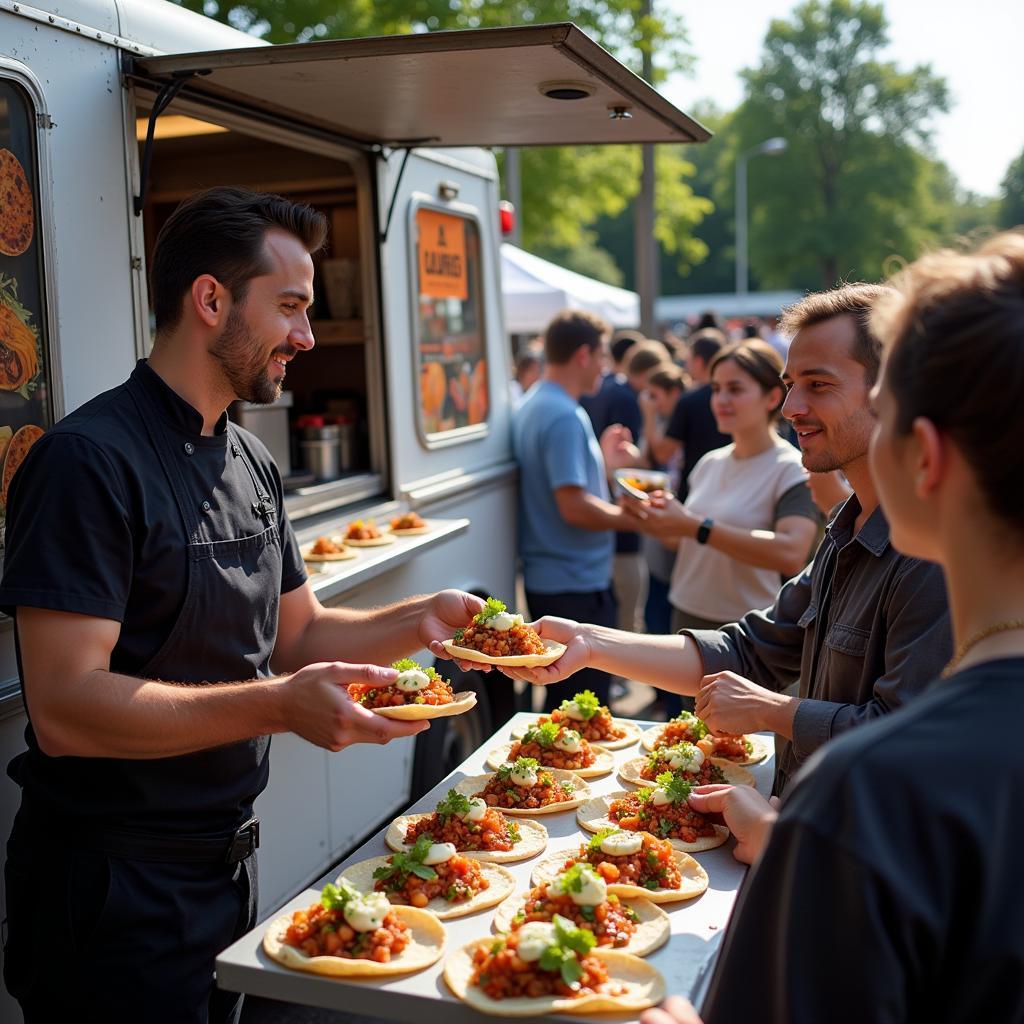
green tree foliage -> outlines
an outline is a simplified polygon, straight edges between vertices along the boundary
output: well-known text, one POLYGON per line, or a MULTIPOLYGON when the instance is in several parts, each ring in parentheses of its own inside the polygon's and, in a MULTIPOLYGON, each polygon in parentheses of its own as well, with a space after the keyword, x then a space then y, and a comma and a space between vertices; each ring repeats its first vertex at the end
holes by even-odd
MULTIPOLYGON (((923 243, 933 240, 929 161, 919 150, 927 143, 929 117, 948 108, 946 86, 926 65, 904 70, 878 56, 889 40, 882 6, 860 0, 805 0, 788 20, 774 20, 767 33, 760 66, 745 71, 746 98, 732 119, 733 138, 732 167, 737 154, 775 135, 788 139, 785 155, 752 158, 749 170, 750 264, 764 287, 823 287, 845 278, 878 278, 892 256, 913 257, 923 243)), ((723 183, 725 204, 732 206, 732 185, 723 183)))
POLYGON ((1009 166, 1001 184, 1001 194, 998 211, 998 223, 1000 227, 1007 228, 1024 225, 1024 150, 1009 166))

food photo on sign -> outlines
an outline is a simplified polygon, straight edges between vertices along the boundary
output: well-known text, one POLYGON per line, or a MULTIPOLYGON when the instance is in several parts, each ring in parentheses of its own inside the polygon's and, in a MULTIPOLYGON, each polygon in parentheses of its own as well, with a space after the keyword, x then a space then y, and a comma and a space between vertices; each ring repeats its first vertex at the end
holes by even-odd
POLYGON ((35 151, 35 118, 28 98, 14 82, 0 81, 0 528, 5 521, 8 491, 16 470, 52 420, 46 380, 46 334, 42 256, 39 243, 38 200, 34 187, 38 179, 35 151))

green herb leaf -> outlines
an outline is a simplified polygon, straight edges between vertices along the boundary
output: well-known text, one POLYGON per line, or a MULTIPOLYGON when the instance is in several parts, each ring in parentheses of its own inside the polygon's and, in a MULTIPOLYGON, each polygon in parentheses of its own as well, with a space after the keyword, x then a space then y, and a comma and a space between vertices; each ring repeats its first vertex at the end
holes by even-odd
POLYGON ((465 628, 459 628, 454 631, 453 640, 456 644, 460 644, 462 642, 465 631, 465 628))
POLYGON ((575 927, 570 920, 556 913, 553 918, 556 940, 562 947, 583 955, 587 954, 596 944, 596 938, 590 930, 575 927))
POLYGON ((573 698, 585 720, 592 718, 601 708, 600 702, 597 696, 591 690, 586 690, 576 694, 573 698))
POLYGON ((552 747, 561 729, 559 725, 550 721, 529 729, 524 733, 522 743, 536 743, 544 748, 552 747))
POLYGON ((521 832, 517 823, 510 821, 507 824, 507 835, 513 844, 519 843, 521 840, 521 832))
POLYGON ((323 888, 321 895, 321 903, 324 908, 330 910, 343 910, 350 900, 360 895, 358 890, 342 876, 337 884, 329 883, 323 888))
POLYGON ((393 662, 391 667, 399 672, 415 670, 423 671, 421 665, 411 658, 404 658, 397 661, 393 662))
POLYGON ((708 734, 708 728, 705 722, 695 715, 687 711, 683 711, 671 721, 687 726, 694 741, 702 739, 708 734))
POLYGON ((588 844, 588 850, 598 852, 601 848, 601 844, 606 837, 613 834, 619 833, 623 830, 617 827, 607 827, 602 829, 591 838, 588 844))
POLYGON ((656 779, 658 786, 664 789, 673 804, 686 803, 693 787, 689 781, 672 772, 665 772, 658 775, 656 779))
POLYGON ((468 813, 471 807, 469 798, 454 789, 450 789, 446 797, 439 801, 436 807, 436 813, 442 816, 459 816, 468 813))
POLYGON ((484 625, 491 619, 507 610, 506 605, 502 602, 489 596, 485 603, 484 609, 474 617, 473 621, 477 624, 484 625))
POLYGON ((533 758, 520 757, 513 763, 501 765, 497 770, 497 774, 500 780, 507 781, 510 777, 513 771, 525 772, 530 770, 535 771, 539 768, 539 762, 533 758))
POLYGON ((375 869, 372 876, 376 880, 386 880, 387 887, 393 891, 403 887, 409 875, 413 874, 424 880, 433 880, 437 878, 437 871, 423 863, 434 841, 431 836, 424 834, 419 836, 411 850, 407 852, 397 852, 390 857, 388 862, 375 869))

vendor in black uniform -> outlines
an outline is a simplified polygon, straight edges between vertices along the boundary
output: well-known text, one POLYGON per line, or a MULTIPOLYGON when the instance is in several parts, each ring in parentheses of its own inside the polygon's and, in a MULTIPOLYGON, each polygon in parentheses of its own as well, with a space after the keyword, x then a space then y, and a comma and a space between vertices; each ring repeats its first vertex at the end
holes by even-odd
MULTIPOLYGON (((890 350, 875 397, 879 420, 872 447, 871 469, 898 549, 942 564, 948 587, 957 652, 936 685, 904 709, 831 742, 801 773, 778 814, 751 790, 722 788, 691 800, 696 809, 722 809, 748 861, 760 857, 737 904, 702 1013, 711 1024, 929 1021, 938 1024, 1024 1022, 1024 901, 1019 852, 1024 844, 1024 760, 1020 753, 1024 702, 1024 415, 1024 232, 997 236, 974 255, 940 253, 920 259, 896 279, 897 293, 878 302, 872 323, 890 350)), ((693 1009, 677 998, 643 1015, 644 1024, 695 1023, 693 1009)))
POLYGON ((254 436, 228 422, 225 408, 236 399, 269 404, 279 395, 288 362, 315 344, 306 313, 313 294, 313 253, 326 239, 326 218, 307 207, 240 189, 217 188, 183 202, 159 234, 151 266, 156 338, 150 360, 140 361, 128 381, 68 415, 35 445, 11 486, 0 607, 16 616, 19 665, 28 715, 27 750, 8 769, 22 788, 22 801, 8 846, 5 980, 30 1024, 60 1020, 181 1024, 236 1020, 241 999, 213 989, 214 957, 256 921, 254 800, 267 783, 269 734, 290 731, 330 750, 413 735, 426 725, 386 720, 349 701, 343 683, 391 681, 395 671, 377 667, 447 636, 480 607, 478 599, 452 590, 372 612, 322 608, 312 592, 283 503, 281 479, 267 450, 254 436))

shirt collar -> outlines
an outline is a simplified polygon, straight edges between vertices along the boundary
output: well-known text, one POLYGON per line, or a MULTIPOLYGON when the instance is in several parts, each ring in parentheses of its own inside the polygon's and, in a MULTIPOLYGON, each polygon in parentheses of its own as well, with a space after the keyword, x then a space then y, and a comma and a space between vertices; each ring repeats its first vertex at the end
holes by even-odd
POLYGON ((203 423, 203 415, 171 388, 151 367, 146 359, 140 359, 132 375, 154 401, 166 420, 173 426, 191 436, 199 444, 223 446, 228 438, 226 434, 228 418, 227 412, 222 413, 215 426, 213 437, 202 435, 203 423))
POLYGON ((876 507, 858 532, 854 533, 856 520, 862 510, 855 494, 849 497, 840 507, 826 529, 837 549, 842 549, 854 539, 875 557, 882 557, 890 543, 889 525, 880 505, 876 507))

